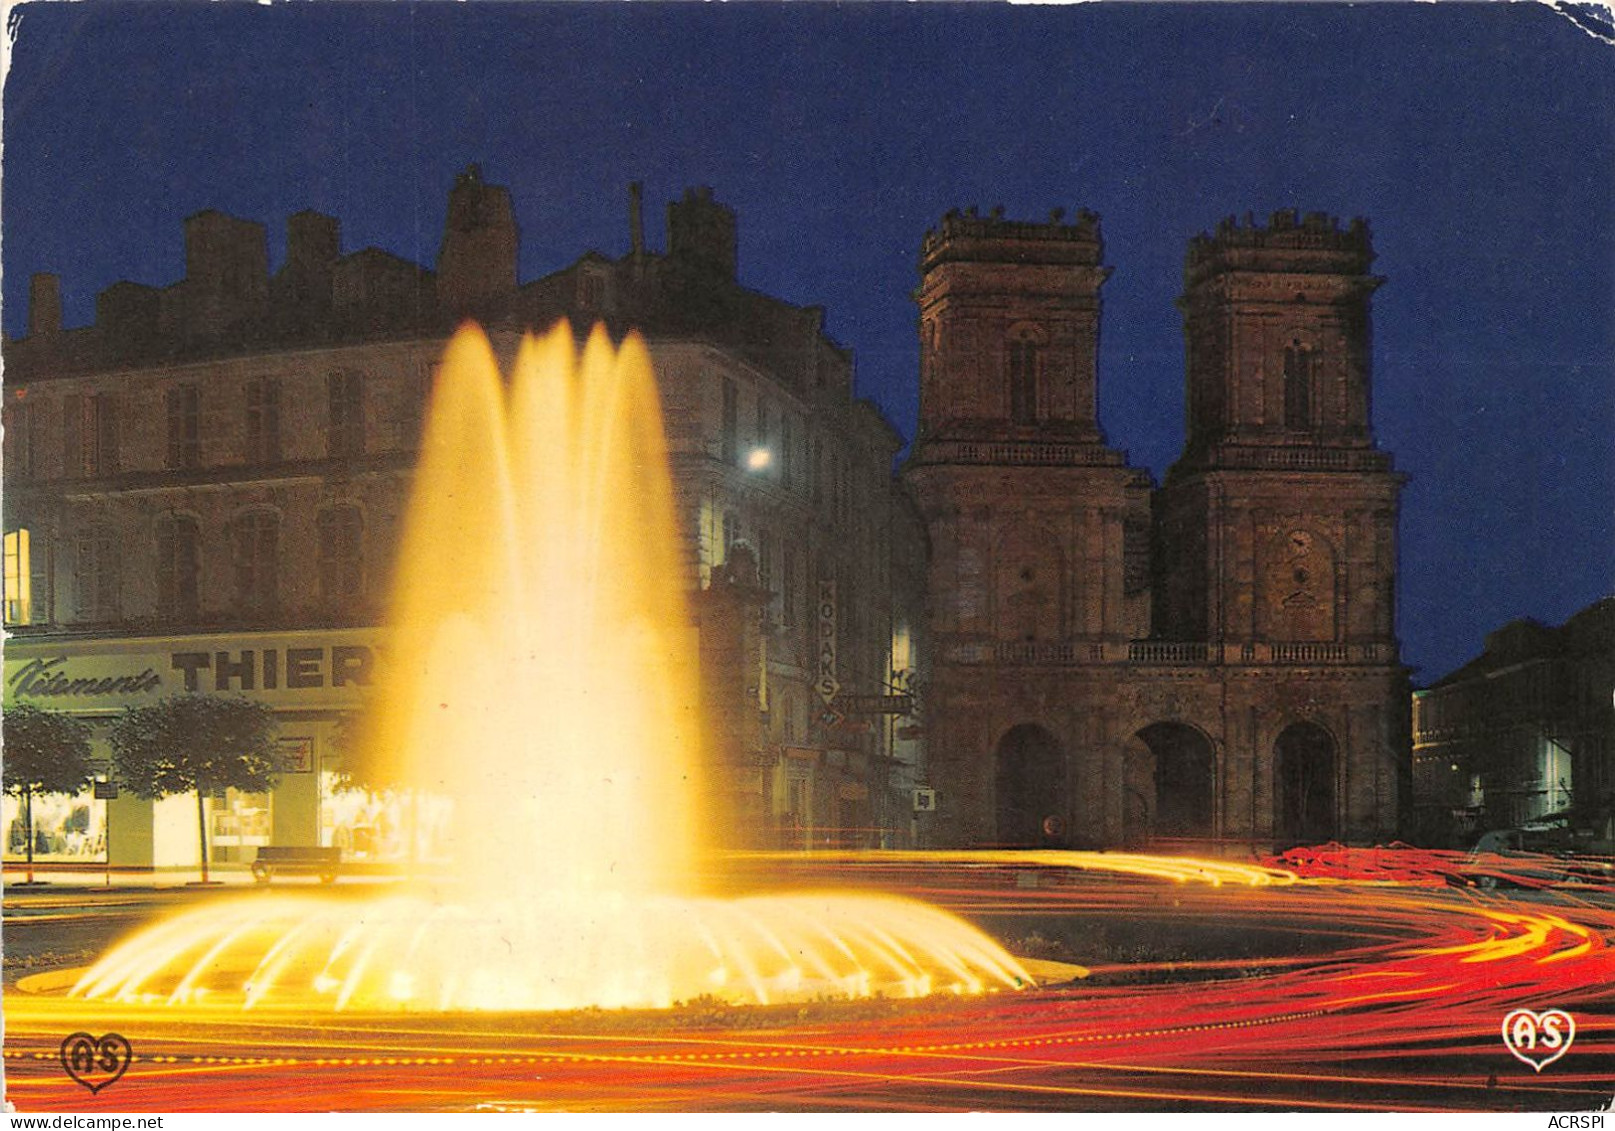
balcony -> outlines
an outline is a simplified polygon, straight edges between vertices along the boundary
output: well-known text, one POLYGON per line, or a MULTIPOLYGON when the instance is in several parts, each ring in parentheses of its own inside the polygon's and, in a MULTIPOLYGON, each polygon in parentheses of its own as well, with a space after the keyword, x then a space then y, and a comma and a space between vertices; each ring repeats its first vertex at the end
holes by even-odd
POLYGON ((975 640, 943 641, 938 653, 942 662, 966 665, 1002 664, 1045 667, 1114 664, 1169 667, 1232 666, 1391 665, 1399 663, 1399 648, 1392 642, 1265 642, 1215 643, 1142 640, 1128 641, 1009 642, 975 640))

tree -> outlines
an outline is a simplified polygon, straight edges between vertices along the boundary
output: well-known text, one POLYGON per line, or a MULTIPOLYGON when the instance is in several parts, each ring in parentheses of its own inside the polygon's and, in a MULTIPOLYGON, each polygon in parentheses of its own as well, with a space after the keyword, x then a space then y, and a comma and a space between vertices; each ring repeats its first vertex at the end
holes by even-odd
POLYGON ((332 739, 335 756, 334 769, 334 785, 339 790, 354 790, 374 795, 390 795, 404 824, 407 859, 414 863, 420 850, 422 793, 407 782, 396 759, 378 758, 375 721, 360 711, 348 711, 338 717, 332 739))
POLYGON ((91 781, 89 724, 67 715, 24 704, 5 709, 3 721, 4 734, 3 785, 6 793, 23 799, 27 842, 27 883, 34 883, 35 832, 32 801, 36 793, 77 793, 91 781))
POLYGON ((348 711, 338 716, 332 737, 332 745, 335 755, 334 771, 336 788, 379 792, 396 787, 399 783, 382 771, 374 758, 367 756, 370 750, 367 729, 362 712, 348 711))
POLYGON ((196 694, 175 694, 149 706, 127 709, 111 728, 110 743, 120 782, 141 798, 154 799, 192 791, 196 792, 202 882, 209 882, 205 800, 212 791, 228 788, 260 793, 272 787, 277 777, 276 721, 270 707, 244 699, 196 694))

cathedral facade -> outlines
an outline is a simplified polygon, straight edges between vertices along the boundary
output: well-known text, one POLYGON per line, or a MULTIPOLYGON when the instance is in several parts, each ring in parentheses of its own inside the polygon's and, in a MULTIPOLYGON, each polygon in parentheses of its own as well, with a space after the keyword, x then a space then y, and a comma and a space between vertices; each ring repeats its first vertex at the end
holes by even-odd
POLYGON ((1105 266, 1098 216, 1028 222, 950 212, 923 240, 919 292, 921 404, 918 438, 904 472, 928 530, 928 665, 921 696, 935 806, 934 841, 957 845, 1167 846, 1177 840, 1241 851, 1329 841, 1370 842, 1394 837, 1407 790, 1409 685, 1394 631, 1397 509, 1401 480, 1370 428, 1370 296, 1378 285, 1367 224, 1279 211, 1265 225, 1229 220, 1189 244, 1181 301, 1186 337, 1187 440, 1162 486, 1105 442, 1097 418, 1097 357, 1105 266))

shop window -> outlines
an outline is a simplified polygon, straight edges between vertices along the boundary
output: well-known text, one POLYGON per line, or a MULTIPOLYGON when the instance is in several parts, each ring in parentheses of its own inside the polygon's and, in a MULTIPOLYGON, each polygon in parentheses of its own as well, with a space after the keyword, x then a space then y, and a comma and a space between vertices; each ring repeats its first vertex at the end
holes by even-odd
POLYGON ((119 614, 120 558, 115 540, 107 533, 91 533, 76 539, 76 567, 74 575, 74 601, 78 620, 85 622, 102 622, 116 620, 119 614))
POLYGON ((27 528, 4 533, 4 620, 6 625, 25 625, 33 623, 30 532, 27 528))
POLYGON ((364 384, 362 374, 354 371, 340 371, 327 375, 328 403, 328 451, 332 459, 362 455, 365 448, 364 384))
POLYGON ((199 540, 196 519, 183 515, 171 515, 159 520, 157 532, 158 562, 158 603, 161 614, 169 618, 188 620, 195 618, 198 612, 199 540))
POLYGON ((167 466, 171 469, 182 470, 200 466, 200 414, 199 391, 193 384, 171 387, 166 394, 167 416, 167 466))
POLYGON ((251 855, 240 851, 245 848, 267 846, 271 841, 272 828, 270 795, 266 793, 250 793, 227 787, 222 798, 214 797, 209 802, 209 846, 216 861, 248 862, 251 855))
POLYGON ((278 516, 268 511, 252 511, 239 517, 233 525, 233 547, 238 607, 244 612, 260 614, 272 612, 278 603, 278 516))
POLYGON ((336 506, 321 511, 317 520, 319 544, 319 576, 322 598, 328 607, 334 608, 350 604, 362 597, 363 581, 362 541, 363 522, 361 512, 355 506, 336 506))
MULTIPOLYGON (((95 799, 89 789, 74 795, 36 793, 32 799, 35 860, 88 863, 104 860, 106 847, 106 803, 95 799)), ((23 799, 7 794, 0 809, 0 820, 5 830, 4 855, 7 860, 20 860, 27 856, 28 827, 23 799)))
POLYGON ((441 860, 452 824, 453 802, 438 796, 414 791, 377 793, 359 789, 341 788, 335 774, 325 770, 321 775, 321 845, 342 848, 345 859, 363 861, 414 862, 441 860))
POLYGON ((246 457, 248 463, 273 463, 281 460, 280 408, 281 392, 280 380, 273 378, 262 378, 249 381, 246 386, 246 457))

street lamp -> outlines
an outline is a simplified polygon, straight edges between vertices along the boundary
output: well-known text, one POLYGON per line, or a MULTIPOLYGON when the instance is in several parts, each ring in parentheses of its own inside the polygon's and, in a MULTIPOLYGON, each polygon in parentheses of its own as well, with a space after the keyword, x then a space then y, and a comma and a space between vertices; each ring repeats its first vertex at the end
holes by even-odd
POLYGON ((772 463, 772 452, 766 446, 755 446, 746 454, 745 465, 749 471, 760 472, 770 467, 772 463))

